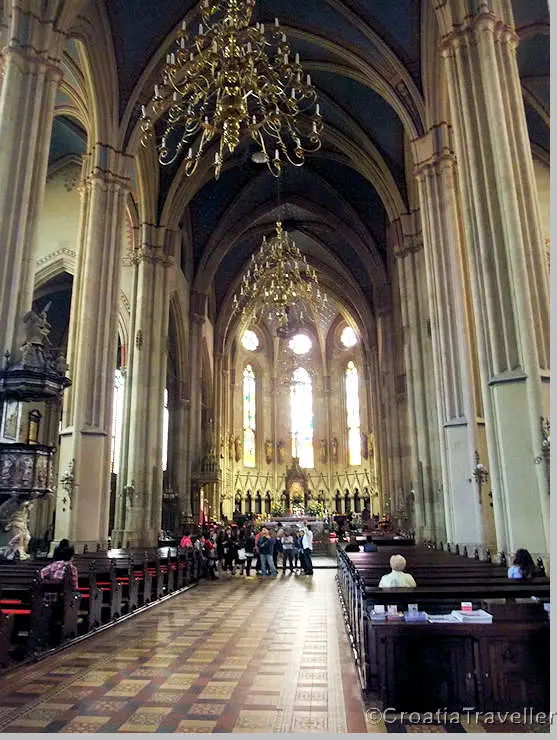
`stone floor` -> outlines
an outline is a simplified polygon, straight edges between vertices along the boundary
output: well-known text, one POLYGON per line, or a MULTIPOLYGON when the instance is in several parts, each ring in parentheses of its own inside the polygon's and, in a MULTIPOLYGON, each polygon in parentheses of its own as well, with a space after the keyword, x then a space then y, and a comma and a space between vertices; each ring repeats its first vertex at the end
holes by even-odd
POLYGON ((340 611, 333 569, 316 570, 313 578, 291 575, 261 579, 228 575, 201 585, 109 630, 32 666, 22 667, 3 676, 0 685, 0 732, 276 732, 317 732, 346 733, 499 731, 510 728, 453 723, 449 725, 374 721, 371 710, 366 713, 340 611))

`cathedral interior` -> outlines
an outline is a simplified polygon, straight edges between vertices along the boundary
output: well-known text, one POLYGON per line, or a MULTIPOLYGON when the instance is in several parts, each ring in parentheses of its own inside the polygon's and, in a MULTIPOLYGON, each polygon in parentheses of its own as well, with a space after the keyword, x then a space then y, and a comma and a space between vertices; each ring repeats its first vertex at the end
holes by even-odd
POLYGON ((541 0, 0 0, 0 336, 3 359, 0 382, 0 730, 11 732, 364 732, 548 730, 549 703, 550 377, 549 311, 550 259, 549 6, 541 0), (241 530, 237 569, 224 525, 255 522, 257 577, 244 570, 252 530, 241 530), (434 709, 444 703, 456 715, 412 720, 382 710, 434 709), (288 536, 300 556, 300 568, 272 572, 288 536), (298 522, 295 545, 290 531, 267 541, 263 522, 298 522), (355 525, 347 549, 325 530, 344 519, 355 525), (518 712, 516 723, 480 714, 492 709, 518 712), (216 522, 222 537, 215 545, 198 530, 216 522), (422 625, 386 624, 421 616, 422 625))
POLYGON ((185 523, 290 509, 297 494, 330 514, 368 510, 416 532, 417 538, 547 554, 549 531, 549 12, 546 0, 368 0, 256 1, 252 21, 272 29, 275 16, 318 95, 321 145, 298 168, 284 161, 279 178, 259 157, 255 140, 244 136, 214 172, 215 141, 209 143, 192 173, 186 176, 181 159, 162 165, 155 145, 143 145, 142 106, 148 106, 180 27, 197 28, 201 7, 189 0, 65 0, 36 4, 28 0, 0 2, 0 41, 3 48, 0 107, 1 332, 3 351, 18 355, 23 315, 32 308, 48 317, 50 346, 65 357, 71 386, 60 396, 43 403, 3 403, 2 442, 26 438, 31 408, 41 412, 39 441, 55 446, 55 495, 35 504, 30 523, 32 537, 69 538, 78 545, 112 542, 134 546, 155 545, 161 528, 180 534, 185 523), (317 281, 320 299, 290 305, 285 327, 263 309, 253 316, 234 309, 252 256, 280 222, 317 281), (285 478, 293 460, 303 470, 303 485, 287 491, 285 478))

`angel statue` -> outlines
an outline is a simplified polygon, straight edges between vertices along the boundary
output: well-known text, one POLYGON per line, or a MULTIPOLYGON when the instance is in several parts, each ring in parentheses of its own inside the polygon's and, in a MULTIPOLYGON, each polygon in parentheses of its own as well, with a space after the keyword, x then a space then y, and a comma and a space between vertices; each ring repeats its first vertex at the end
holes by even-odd
POLYGON ((9 510, 13 504, 17 505, 16 501, 10 500, 0 508, 0 512, 3 516, 4 520, 9 517, 8 523, 3 527, 8 534, 9 539, 5 554, 6 559, 10 560, 17 559, 24 560, 30 557, 27 550, 31 537, 28 526, 32 502, 25 502, 14 511, 10 515, 6 509, 7 504, 9 510))

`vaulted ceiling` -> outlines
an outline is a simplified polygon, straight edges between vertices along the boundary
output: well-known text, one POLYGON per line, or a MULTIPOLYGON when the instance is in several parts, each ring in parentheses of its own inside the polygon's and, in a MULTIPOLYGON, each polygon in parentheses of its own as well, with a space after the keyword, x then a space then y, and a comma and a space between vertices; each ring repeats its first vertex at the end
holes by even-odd
MULTIPOLYGON (((278 15, 294 52, 299 52, 304 69, 310 72, 318 93, 325 124, 324 146, 299 169, 285 169, 279 186, 263 167, 251 162, 249 146, 241 147, 217 181, 208 178, 180 204, 182 221, 191 234, 188 270, 194 275, 202 269, 214 280, 216 307, 220 308, 250 253, 279 216, 296 235, 302 249, 334 278, 351 279, 372 306, 373 293, 387 276, 386 229, 392 211, 411 209, 405 167, 405 139, 421 135, 425 125, 422 70, 424 16, 427 0, 258 0, 253 18, 269 23, 278 15)), ((131 131, 139 116, 139 105, 151 95, 153 81, 145 82, 145 70, 168 51, 172 32, 188 12, 195 23, 195 3, 189 0, 105 0, 118 70, 120 115, 128 111, 131 131)), ((518 59, 533 151, 542 158, 549 158, 549 16, 547 0, 512 0, 520 41, 518 59)), ((83 134, 76 122, 62 116, 55 121, 50 155, 53 161, 69 153, 81 153, 83 134)), ((175 172, 166 170, 160 173, 159 216, 163 209, 175 172)))

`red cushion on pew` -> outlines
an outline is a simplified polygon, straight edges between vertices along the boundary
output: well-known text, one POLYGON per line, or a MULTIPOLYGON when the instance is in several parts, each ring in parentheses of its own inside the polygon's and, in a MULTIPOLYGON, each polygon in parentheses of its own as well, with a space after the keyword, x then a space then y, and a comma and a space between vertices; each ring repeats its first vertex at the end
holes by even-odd
POLYGON ((2 614, 15 614, 13 615, 22 614, 29 614, 30 616, 31 610, 29 609, 1 609, 2 614))

